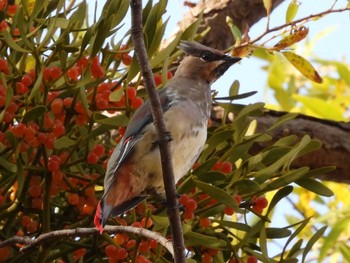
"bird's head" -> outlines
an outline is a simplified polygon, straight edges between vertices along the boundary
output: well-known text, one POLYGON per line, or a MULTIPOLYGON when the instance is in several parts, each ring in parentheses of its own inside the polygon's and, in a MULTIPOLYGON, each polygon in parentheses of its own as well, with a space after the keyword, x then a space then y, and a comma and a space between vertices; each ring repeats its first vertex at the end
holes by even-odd
POLYGON ((197 42, 191 41, 181 41, 179 48, 183 50, 187 56, 183 59, 178 68, 175 74, 176 77, 195 78, 206 81, 208 84, 212 84, 214 82, 223 75, 230 66, 242 59, 238 57, 231 57, 218 50, 205 46, 197 42))

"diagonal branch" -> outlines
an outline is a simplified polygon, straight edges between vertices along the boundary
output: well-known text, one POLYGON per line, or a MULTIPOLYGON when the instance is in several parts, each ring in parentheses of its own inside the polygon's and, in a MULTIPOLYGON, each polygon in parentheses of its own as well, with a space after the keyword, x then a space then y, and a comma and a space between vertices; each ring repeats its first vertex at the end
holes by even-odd
POLYGON ((131 3, 132 21, 131 34, 135 47, 135 53, 139 63, 147 92, 149 96, 154 123, 158 136, 158 143, 160 152, 163 175, 163 179, 168 206, 168 214, 175 253, 174 260, 177 263, 185 263, 185 249, 181 223, 174 176, 171 156, 170 137, 165 124, 160 100, 155 88, 155 84, 143 37, 142 20, 142 0, 132 0, 131 3))

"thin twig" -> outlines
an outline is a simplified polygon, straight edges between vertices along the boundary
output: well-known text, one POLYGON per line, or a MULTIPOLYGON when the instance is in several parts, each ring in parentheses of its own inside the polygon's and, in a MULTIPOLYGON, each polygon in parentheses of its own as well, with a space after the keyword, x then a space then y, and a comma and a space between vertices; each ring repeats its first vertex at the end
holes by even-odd
POLYGON ((325 11, 315 14, 310 15, 306 17, 289 22, 284 24, 267 30, 262 34, 256 38, 252 40, 242 44, 240 47, 249 46, 256 42, 260 40, 267 35, 272 32, 278 31, 285 28, 289 26, 308 21, 314 18, 320 17, 327 14, 333 13, 337 13, 346 11, 350 11, 350 8, 348 7, 340 9, 332 9, 333 5, 331 8, 325 11))
POLYGON ((158 143, 160 152, 164 184, 168 207, 168 214, 174 249, 174 263, 186 263, 185 255, 184 238, 183 240, 182 226, 179 211, 179 207, 176 190, 171 155, 171 150, 169 141, 170 137, 164 121, 162 109, 156 88, 150 64, 144 42, 142 24, 142 0, 132 0, 131 3, 132 22, 131 33, 135 48, 135 53, 138 60, 145 85, 149 97, 154 123, 158 136, 158 143))
MULTIPOLYGON (((53 240, 58 238, 67 237, 79 237, 99 234, 99 230, 94 227, 92 228, 84 228, 68 229, 53 231, 43 234, 34 239, 30 237, 26 236, 22 237, 18 236, 15 236, 4 241, 0 242, 0 247, 3 247, 9 245, 21 244, 26 245, 19 250, 24 253, 30 250, 35 247, 53 240)), ((171 242, 156 232, 151 231, 143 228, 139 228, 130 226, 112 226, 106 225, 103 231, 112 234, 126 232, 136 234, 147 238, 156 240, 160 244, 164 247, 173 255, 174 255, 173 247, 171 242)))

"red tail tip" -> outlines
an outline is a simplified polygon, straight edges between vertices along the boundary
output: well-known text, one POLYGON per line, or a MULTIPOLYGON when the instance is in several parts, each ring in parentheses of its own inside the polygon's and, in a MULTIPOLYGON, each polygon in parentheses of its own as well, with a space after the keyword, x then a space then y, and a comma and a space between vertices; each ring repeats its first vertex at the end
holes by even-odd
POLYGON ((97 229, 99 230, 100 234, 102 234, 104 230, 104 226, 101 224, 102 218, 102 213, 100 203, 100 201, 97 206, 97 207, 94 219, 94 223, 97 229))

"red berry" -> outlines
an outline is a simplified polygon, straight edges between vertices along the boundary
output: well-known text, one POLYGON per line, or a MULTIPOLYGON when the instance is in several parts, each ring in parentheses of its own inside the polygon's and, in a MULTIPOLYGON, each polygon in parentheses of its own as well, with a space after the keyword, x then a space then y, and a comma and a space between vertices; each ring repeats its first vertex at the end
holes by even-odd
POLYGON ((28 87, 21 82, 17 82, 16 85, 18 95, 19 94, 23 94, 28 92, 29 91, 28 87))
POLYGON ((57 80, 62 74, 61 68, 57 66, 54 66, 50 68, 50 74, 51 80, 57 80))
POLYGON ((15 14, 17 9, 17 5, 15 4, 11 5, 8 5, 7 8, 7 14, 12 15, 14 15, 15 14))
POLYGON ((73 101, 73 98, 69 97, 67 97, 63 99, 63 103, 65 107, 66 108, 70 108, 73 101))
POLYGON ((116 257, 118 248, 114 245, 112 244, 110 244, 106 246, 105 249, 105 253, 108 257, 113 258, 115 258, 116 257))
POLYGON ((141 241, 138 247, 138 251, 141 253, 145 253, 149 251, 150 249, 150 245, 148 241, 141 241))
POLYGON ((137 94, 136 89, 133 87, 129 86, 126 88, 126 92, 128 99, 132 99, 131 100, 135 98, 137 94))
POLYGON ((95 164, 99 161, 99 157, 96 153, 92 152, 91 152, 88 154, 87 161, 89 164, 95 164))
POLYGON ((220 170, 222 166, 222 162, 218 161, 213 165, 212 169, 213 171, 217 171, 220 170))
POLYGON ((228 162, 229 161, 225 161, 223 162, 222 163, 220 169, 220 171, 224 173, 228 173, 232 172, 233 167, 232 163, 228 162))
POLYGON ((186 219, 190 220, 194 219, 194 213, 192 211, 188 210, 186 210, 183 215, 183 218, 186 219))
POLYGON ((138 255, 136 258, 136 263, 151 263, 151 261, 147 259, 144 255, 138 255))
POLYGON ((208 253, 204 253, 202 256, 202 261, 200 262, 205 263, 209 263, 213 262, 213 260, 212 255, 211 255, 208 253))
POLYGON ((125 244, 127 245, 125 245, 127 249, 131 249, 135 247, 136 243, 136 240, 132 239, 131 239, 125 244))
MULTIPOLYGON (((7 20, 2 20, 0 23, 0 32, 1 32, 7 29, 8 25, 6 21, 7 20)), ((7 73, 3 71, 5 74, 9 74, 7 73)))
POLYGON ((41 186, 39 185, 33 185, 29 187, 28 192, 29 196, 32 197, 39 197, 41 194, 41 186))
POLYGON ((186 209, 187 210, 192 211, 192 213, 195 209, 196 211, 197 206, 197 202, 193 199, 191 198, 187 200, 184 204, 184 205, 186 209))
POLYGON ((72 205, 78 205, 80 200, 79 195, 75 193, 69 193, 67 199, 68 203, 72 205))
POLYGON ((167 78, 168 80, 173 78, 173 73, 170 71, 168 71, 167 74, 167 78))
POLYGON ((127 258, 128 254, 127 250, 124 248, 118 248, 116 254, 116 259, 123 259, 127 258))
POLYGON ((77 81, 80 75, 80 68, 78 66, 74 66, 68 70, 66 74, 67 74, 68 78, 73 81, 77 81))
POLYGON ((234 210, 232 207, 226 206, 224 209, 224 213, 227 215, 233 215, 235 211, 234 210))
POLYGON ((126 54, 123 54, 121 59, 124 65, 128 66, 130 65, 132 61, 132 57, 130 55, 126 54))
POLYGON ((154 75, 154 79, 156 86, 160 86, 158 85, 162 84, 162 77, 159 73, 155 73, 154 75))
POLYGON ((48 170, 52 172, 55 172, 59 170, 60 166, 60 162, 56 160, 51 158, 50 160, 49 158, 48 165, 48 170))
POLYGON ((248 257, 246 262, 249 263, 257 263, 258 261, 256 257, 254 256, 250 256, 248 257))
POLYGON ((207 217, 202 217, 204 218, 200 218, 199 221, 199 225, 204 228, 206 228, 210 226, 211 222, 211 220, 207 217))
POLYGON ((264 197, 257 197, 255 201, 255 205, 253 206, 256 206, 258 208, 263 209, 267 207, 268 205, 268 200, 264 197))
POLYGON ((27 74, 23 76, 21 82, 26 86, 30 86, 33 82, 33 81, 32 77, 28 74, 27 74))
POLYGON ((64 133, 65 135, 65 125, 64 127, 63 123, 59 122, 60 123, 56 123, 53 128, 53 131, 52 131, 54 135, 56 138, 62 136, 64 133))
POLYGON ((103 68, 99 62, 97 56, 96 56, 92 59, 91 68, 90 66, 91 73, 93 77, 93 78, 97 79, 102 78, 105 76, 105 73, 103 68))
POLYGON ((141 106, 143 102, 142 98, 138 97, 136 97, 132 99, 131 102, 131 106, 133 109, 137 109, 141 106))
POLYGON ((99 157, 103 155, 105 152, 105 147, 101 144, 97 144, 97 146, 96 144, 92 150, 92 152, 93 152, 99 156, 99 157))
POLYGON ((64 104, 63 100, 60 98, 56 98, 52 101, 51 105, 51 109, 54 114, 57 115, 61 113, 62 113, 64 104))

